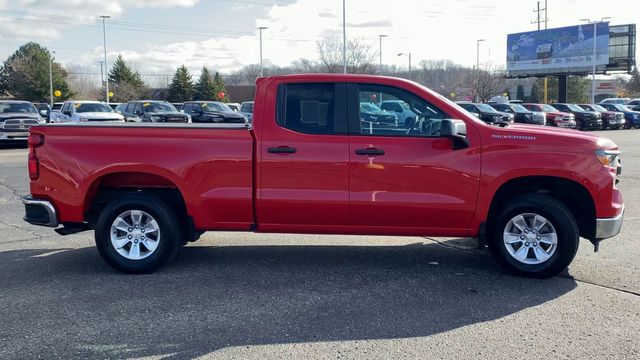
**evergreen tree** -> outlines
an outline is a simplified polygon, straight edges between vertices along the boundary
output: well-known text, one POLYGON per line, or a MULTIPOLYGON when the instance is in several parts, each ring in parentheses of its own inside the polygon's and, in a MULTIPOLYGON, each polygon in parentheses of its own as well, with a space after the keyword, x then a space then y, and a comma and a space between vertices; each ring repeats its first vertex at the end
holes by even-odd
POLYGON ((626 87, 628 92, 629 92, 634 95, 640 95, 640 72, 636 66, 632 72, 632 76, 626 87))
MULTIPOLYGON (((39 44, 34 42, 30 42, 23 45, 10 56, 6 59, 0 68, 0 93, 4 95, 11 96, 21 100, 34 101, 48 101, 50 96, 49 70, 50 52, 39 44)), ((74 95, 70 89, 67 79, 68 73, 60 64, 54 61, 52 65, 53 83, 54 90, 60 90, 62 95, 54 100, 66 100, 74 95)))
POLYGON ((216 98, 216 100, 226 102, 230 101, 229 100, 228 95, 226 90, 224 82, 221 76, 217 71, 214 76, 214 94, 216 98), (218 96, 219 93, 224 93, 224 96, 221 100, 218 96))
POLYGON ((525 99, 524 93, 524 89, 522 85, 518 83, 516 95, 516 99, 519 100, 524 101, 525 99))
POLYGON ((211 100, 216 98, 216 84, 209 70, 205 67, 203 67, 202 72, 197 83, 195 84, 194 100, 211 100))
POLYGON ((193 100, 194 92, 194 87, 191 75, 185 65, 181 65, 176 71, 171 84, 169 88, 169 93, 168 100, 172 102, 180 102, 189 101, 193 100))
POLYGON ((138 98, 140 98, 145 89, 145 85, 141 78, 139 73, 132 70, 121 55, 118 55, 108 75, 110 91, 114 93, 112 101, 120 102, 124 102, 138 98))

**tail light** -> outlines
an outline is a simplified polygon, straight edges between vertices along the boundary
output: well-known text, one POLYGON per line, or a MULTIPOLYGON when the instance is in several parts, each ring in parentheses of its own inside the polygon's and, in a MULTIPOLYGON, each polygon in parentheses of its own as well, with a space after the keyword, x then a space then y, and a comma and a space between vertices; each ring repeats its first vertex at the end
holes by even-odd
POLYGON ((29 176, 31 180, 37 180, 39 177, 39 160, 36 155, 35 149, 43 145, 44 145, 44 135, 31 133, 28 137, 29 154, 28 161, 28 168, 29 176))

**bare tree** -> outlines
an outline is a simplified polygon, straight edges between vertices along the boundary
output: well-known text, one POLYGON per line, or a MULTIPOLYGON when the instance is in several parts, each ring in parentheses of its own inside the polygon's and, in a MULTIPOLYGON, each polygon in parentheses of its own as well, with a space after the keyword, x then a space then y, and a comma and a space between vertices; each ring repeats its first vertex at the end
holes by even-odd
MULTIPOLYGON (((373 50, 372 45, 365 42, 360 39, 355 38, 347 40, 347 52, 346 56, 347 70, 350 73, 356 73, 365 74, 374 73, 376 69, 374 64, 378 53, 373 50)), ((339 73, 343 71, 343 50, 342 41, 334 37, 325 37, 324 39, 317 42, 316 46, 319 62, 319 71, 329 73, 339 73)))
POLYGON ((467 75, 464 82, 464 93, 478 101, 485 102, 494 96, 502 93, 506 87, 506 81, 504 71, 496 69, 490 64, 488 64, 485 69, 477 69, 467 70, 467 75))

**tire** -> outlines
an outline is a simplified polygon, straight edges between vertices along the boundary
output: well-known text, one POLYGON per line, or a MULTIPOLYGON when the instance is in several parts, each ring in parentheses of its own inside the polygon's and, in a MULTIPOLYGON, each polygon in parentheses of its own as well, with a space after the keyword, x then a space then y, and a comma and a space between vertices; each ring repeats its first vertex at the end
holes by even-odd
POLYGON ((583 121, 581 120, 577 120, 576 118, 576 129, 582 131, 584 131, 583 121))
POLYGON ((95 240, 98 251, 105 262, 120 272, 132 274, 151 273, 156 271, 172 258, 182 242, 181 221, 166 203, 154 195, 143 193, 131 193, 123 196, 107 205, 101 213, 98 219, 95 230, 95 240), (118 250, 116 244, 123 244, 118 250), (120 217, 119 226, 115 223, 120 217))
POLYGON ((535 194, 528 194, 515 197, 507 203, 489 227, 488 245, 491 253, 494 258, 505 270, 514 275, 537 278, 547 278, 555 275, 567 268, 575 257, 579 244, 579 230, 575 219, 566 206, 557 200, 547 195, 535 194), (516 223, 523 224, 518 220, 521 215, 527 225, 522 232, 516 223), (537 224, 538 219, 547 221, 536 230, 532 224, 537 224), (553 242, 553 236, 555 232, 555 246, 553 242))

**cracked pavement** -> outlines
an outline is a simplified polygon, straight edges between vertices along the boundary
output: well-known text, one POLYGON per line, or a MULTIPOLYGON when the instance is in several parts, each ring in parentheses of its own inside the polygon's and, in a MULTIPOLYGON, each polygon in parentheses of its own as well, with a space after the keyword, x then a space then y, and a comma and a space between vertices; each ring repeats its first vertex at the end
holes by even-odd
POLYGON ((476 240, 408 237, 369 237, 226 233, 206 233, 201 240, 184 248, 174 261, 154 275, 130 276, 116 273, 99 258, 90 232, 61 237, 50 229, 31 226, 22 221, 23 209, 18 196, 28 192, 25 148, 0 148, 0 358, 168 358, 273 359, 470 358, 521 359, 558 358, 585 359, 640 357, 640 253, 637 236, 640 224, 640 145, 637 141, 638 130, 601 132, 615 141, 623 151, 623 174, 620 185, 627 205, 625 222, 620 236, 602 242, 599 253, 584 239, 574 262, 567 272, 545 281, 505 276, 485 251, 478 250, 476 240))

